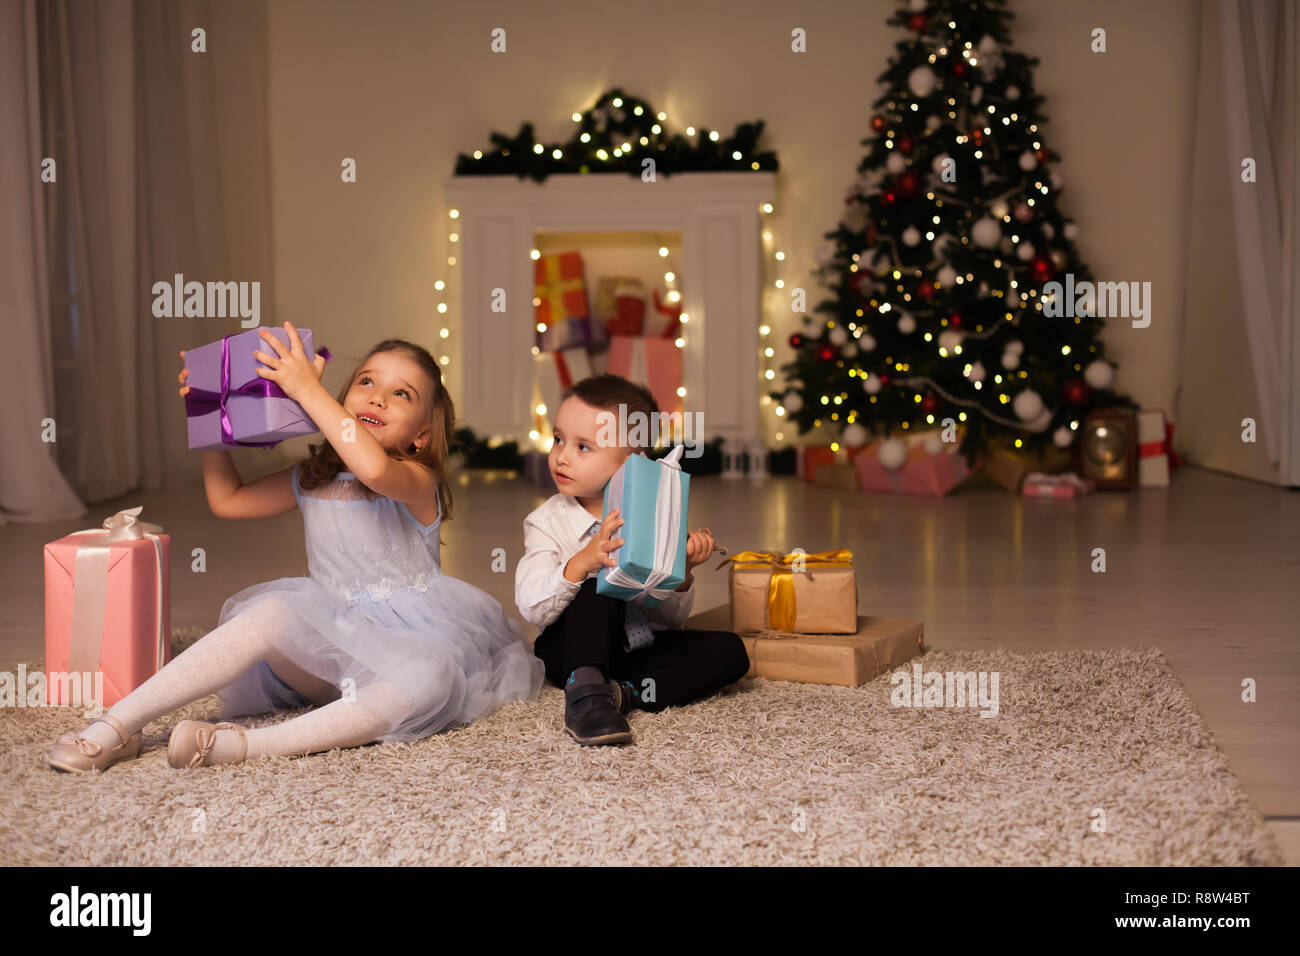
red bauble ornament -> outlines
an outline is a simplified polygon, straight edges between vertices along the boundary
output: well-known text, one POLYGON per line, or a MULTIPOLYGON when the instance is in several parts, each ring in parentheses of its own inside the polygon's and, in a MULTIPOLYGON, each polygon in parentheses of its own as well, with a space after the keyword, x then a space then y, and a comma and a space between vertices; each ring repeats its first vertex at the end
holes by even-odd
POLYGON ((932 300, 936 293, 933 282, 929 281, 922 281, 916 290, 916 295, 922 300, 928 302, 932 300))
POLYGON ((1041 162, 1046 162, 1049 158, 1048 152, 1044 149, 1041 148, 1035 151, 1036 158, 1041 162))
POLYGON ((949 315, 949 323, 952 328, 961 328, 964 320, 961 314, 955 312, 949 315))
POLYGON ((871 270, 859 267, 858 273, 854 275, 852 280, 854 289, 863 297, 867 297, 871 294, 873 285, 875 281, 875 277, 871 270))
POLYGON ((886 386, 890 383, 891 377, 888 373, 882 373, 878 375, 882 386, 886 386))
POLYGON ((899 137, 898 142, 898 149, 904 154, 910 155, 914 148, 914 140, 909 136, 905 134, 899 137))
POLYGON ((976 128, 970 132, 970 138, 976 146, 982 145, 983 133, 982 128, 976 128))
POLYGON ((1081 378, 1076 377, 1068 380, 1062 385, 1062 394, 1065 401, 1073 406, 1083 406, 1087 404, 1090 398, 1091 390, 1087 383, 1081 378))
POLYGON ((940 405, 938 397, 933 393, 928 393, 923 399, 921 403, 921 410, 927 414, 934 414, 938 412, 940 405))
POLYGON ((895 202, 897 197, 895 193, 890 190, 886 190, 882 195, 882 201, 887 205, 891 205, 895 202))
POLYGON ((883 130, 886 124, 884 117, 880 115, 874 115, 871 120, 871 124, 873 129, 878 132, 883 130))
POLYGON ((1055 274, 1056 268, 1050 257, 1045 255, 1037 255, 1029 263, 1031 274, 1036 282, 1040 284, 1045 283, 1055 274))
POLYGON ((832 361, 835 357, 835 349, 829 346, 823 346, 818 353, 819 360, 826 362, 832 361))
POLYGON ((895 186, 899 194, 906 198, 914 198, 920 194, 924 185, 921 175, 914 169, 906 169, 895 178, 895 186))
POLYGON ((799 333, 794 333, 789 338, 789 345, 794 349, 799 349, 803 343, 803 338, 799 333))
POLYGON ((908 19, 908 24, 909 28, 916 32, 923 33, 928 25, 929 19, 924 13, 917 12, 910 15, 908 19))
POLYGON ((953 65, 953 74, 958 77, 964 76, 966 72, 966 64, 959 60, 953 65))

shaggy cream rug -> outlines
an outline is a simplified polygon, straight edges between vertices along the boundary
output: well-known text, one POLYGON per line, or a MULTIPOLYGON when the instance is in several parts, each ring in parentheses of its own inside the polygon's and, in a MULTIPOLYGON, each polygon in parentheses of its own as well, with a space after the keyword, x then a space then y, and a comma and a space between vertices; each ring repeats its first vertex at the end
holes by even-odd
MULTIPOLYGON (((1192 865, 1281 864, 1280 851, 1159 649, 1058 652, 935 652, 917 658, 926 671, 998 671, 999 715, 983 719, 976 708, 896 708, 888 674, 855 688, 746 679, 707 700, 655 714, 633 711, 634 746, 580 749, 562 731, 563 693, 548 684, 537 702, 512 704, 473 724, 419 741, 190 771, 171 770, 164 756, 170 728, 182 718, 216 719, 215 695, 147 726, 142 757, 91 775, 67 775, 48 768, 43 753, 60 734, 85 724, 73 711, 55 708, 0 709, 0 860, 9 865, 697 864, 1192 865)), ((278 713, 244 721, 258 726, 293 716, 278 713)))

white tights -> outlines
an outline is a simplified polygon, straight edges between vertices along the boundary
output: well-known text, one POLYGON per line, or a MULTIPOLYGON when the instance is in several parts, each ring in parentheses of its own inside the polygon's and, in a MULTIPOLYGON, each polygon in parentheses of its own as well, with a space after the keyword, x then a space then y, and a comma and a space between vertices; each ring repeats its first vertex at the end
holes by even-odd
MULTIPOLYGON (((261 635, 282 624, 287 607, 276 599, 267 599, 234 616, 176 656, 160 671, 108 710, 132 735, 146 724, 180 707, 216 692, 259 661, 280 662, 285 658, 261 635)), ((273 726, 245 730, 247 741, 246 759, 269 755, 291 756, 362 745, 373 741, 390 727, 394 701, 402 696, 391 684, 357 689, 354 702, 340 699, 273 726)), ((215 763, 230 759, 238 752, 238 733, 224 730, 217 732, 212 758, 215 763)), ((105 746, 116 746, 121 740, 111 725, 101 721, 81 732, 105 746)))

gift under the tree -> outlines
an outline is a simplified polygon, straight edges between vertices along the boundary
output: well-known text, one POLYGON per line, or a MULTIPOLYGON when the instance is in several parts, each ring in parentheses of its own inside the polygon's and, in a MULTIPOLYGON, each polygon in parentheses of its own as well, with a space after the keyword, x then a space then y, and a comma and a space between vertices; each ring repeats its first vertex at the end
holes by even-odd
POLYGON ((728 565, 732 631, 767 630, 824 634, 854 633, 857 617, 857 586, 851 550, 838 549, 816 553, 746 551, 724 559, 717 567, 728 565))
MULTIPOLYGON (((260 336, 260 328, 225 336, 221 340, 185 351, 185 366, 190 371, 186 382, 190 390, 185 396, 189 450, 228 450, 237 446, 269 447, 291 437, 312 434, 319 430, 299 404, 288 397, 276 382, 257 375, 258 368, 269 368, 253 356, 256 351, 271 353, 272 349, 260 336)), ((311 329, 296 329, 307 359, 312 362, 316 354, 311 329)), ((291 339, 284 328, 267 329, 287 348, 291 339)), ((332 356, 326 347, 318 351, 328 362, 332 356)))
POLYGON ((1026 474, 1034 471, 1049 474, 1056 474, 1066 470, 1070 463, 1070 452, 1050 445, 1042 453, 1034 454, 1026 450, 996 448, 981 458, 981 469, 995 482, 1013 493, 1019 493, 1026 474))
POLYGON ((1169 487, 1171 470, 1182 464, 1181 458, 1173 451, 1172 440, 1174 425, 1168 421, 1162 410, 1142 410, 1137 413, 1138 475, 1139 485, 1145 487, 1169 487))
POLYGON ((608 370, 612 374, 618 375, 636 384, 644 384, 654 396, 660 412, 670 414, 682 412, 682 401, 678 391, 682 383, 682 355, 673 340, 615 335, 610 338, 608 370))
MULTIPOLYGON (((851 466, 857 455, 861 454, 863 449, 849 449, 841 445, 834 449, 830 445, 820 446, 797 446, 795 452, 796 476, 811 483, 825 483, 833 486, 844 480, 842 476, 833 476, 823 481, 818 481, 818 475, 821 470, 830 466, 851 466)), ((852 487, 857 487, 857 480, 854 476, 852 487)))
MULTIPOLYGON (((857 686, 905 663, 925 651, 923 621, 859 616, 853 633, 840 635, 810 635, 770 630, 739 634, 746 647, 750 663, 748 676, 768 679, 847 686, 857 686)), ((725 605, 691 616, 685 628, 696 630, 728 630, 728 610, 725 605)))
POLYGON ((601 567, 597 579, 597 593, 650 607, 656 606, 685 580, 686 569, 687 521, 690 476, 680 468, 680 460, 685 446, 678 444, 663 458, 653 460, 640 453, 630 454, 607 483, 604 492, 604 516, 620 509, 623 522, 616 532, 625 542, 610 553, 616 562, 615 567, 601 567))
POLYGON ((548 327, 559 323, 566 318, 577 318, 584 319, 589 316, 585 283, 583 275, 583 264, 580 253, 574 251, 551 255, 542 255, 535 261, 534 268, 535 295, 538 300, 535 315, 537 323, 548 327))
POLYGON ((879 440, 867 446, 855 459, 860 487, 866 491, 939 497, 947 495, 972 473, 965 458, 958 450, 958 442, 942 442, 935 432, 898 438, 905 453, 901 464, 891 468, 881 461, 883 456, 890 464, 897 464, 889 459, 889 447, 881 454, 887 440, 879 440))
POLYGON ((1022 486, 1022 494, 1026 497, 1051 498, 1074 498, 1095 491, 1097 483, 1092 479, 1084 479, 1072 472, 1050 475, 1039 472, 1030 472, 1025 476, 1022 486))
POLYGON ((163 667, 170 658, 169 536, 159 526, 139 521, 142 505, 106 517, 101 527, 77 531, 44 546, 45 662, 48 704, 111 707, 163 667), (87 700, 87 686, 99 683, 102 674, 102 699, 87 700), (82 699, 74 699, 80 686, 82 699))

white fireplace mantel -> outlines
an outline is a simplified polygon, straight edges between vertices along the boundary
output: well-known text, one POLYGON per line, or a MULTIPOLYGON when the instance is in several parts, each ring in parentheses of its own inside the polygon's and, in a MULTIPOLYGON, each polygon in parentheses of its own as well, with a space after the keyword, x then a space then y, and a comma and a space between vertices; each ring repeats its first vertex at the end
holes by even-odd
POLYGON ((539 233, 598 231, 675 231, 681 234, 682 259, 678 269, 683 311, 689 315, 683 352, 684 409, 702 413, 704 439, 758 440, 759 359, 762 291, 761 283, 760 205, 773 201, 775 173, 723 173, 661 174, 653 184, 622 174, 558 174, 539 183, 510 176, 468 176, 449 179, 445 193, 448 206, 459 210, 461 285, 461 341, 458 417, 481 435, 501 435, 524 443, 531 427, 534 327, 534 263, 530 256, 539 233), (505 290, 505 312, 492 311, 493 290, 505 290))

